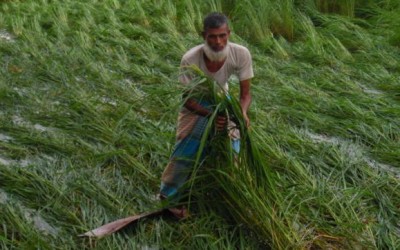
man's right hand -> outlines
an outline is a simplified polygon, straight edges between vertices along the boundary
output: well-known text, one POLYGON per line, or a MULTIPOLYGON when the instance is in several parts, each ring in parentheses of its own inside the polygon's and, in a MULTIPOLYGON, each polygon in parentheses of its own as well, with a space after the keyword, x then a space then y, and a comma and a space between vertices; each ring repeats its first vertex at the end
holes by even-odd
POLYGON ((220 132, 226 129, 227 123, 227 118, 224 116, 217 116, 215 125, 216 125, 217 132, 218 131, 220 132))

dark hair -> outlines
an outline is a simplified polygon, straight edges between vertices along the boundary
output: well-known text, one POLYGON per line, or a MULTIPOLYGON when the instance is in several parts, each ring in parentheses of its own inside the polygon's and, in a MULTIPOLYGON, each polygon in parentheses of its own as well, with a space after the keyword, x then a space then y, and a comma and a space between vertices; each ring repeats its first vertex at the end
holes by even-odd
POLYGON ((218 28, 225 24, 228 24, 228 19, 224 14, 216 12, 213 12, 206 16, 203 22, 203 30, 204 32, 208 30, 206 29, 212 28, 210 29, 218 28))

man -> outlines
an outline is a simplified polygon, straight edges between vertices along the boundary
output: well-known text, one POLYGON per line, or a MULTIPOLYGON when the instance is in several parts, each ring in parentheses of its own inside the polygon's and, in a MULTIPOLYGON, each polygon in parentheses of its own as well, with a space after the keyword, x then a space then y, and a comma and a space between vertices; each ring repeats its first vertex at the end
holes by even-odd
MULTIPOLYGON (((251 102, 250 85, 250 81, 253 76, 252 61, 250 53, 247 48, 240 45, 229 42, 230 31, 228 25, 228 21, 225 15, 218 13, 211 13, 204 19, 202 35, 204 39, 204 44, 199 45, 189 50, 183 57, 181 61, 181 69, 194 65, 215 81, 224 91, 228 91, 228 80, 233 73, 239 78, 240 84, 240 103, 243 115, 247 126, 250 126, 250 121, 247 113, 251 102)), ((200 141, 209 117, 213 112, 208 106, 200 101, 192 98, 186 100, 179 114, 177 133, 177 142, 169 163, 163 173, 162 178, 160 194, 161 199, 178 200, 181 189, 189 177, 200 145, 200 141)), ((216 126, 217 130, 223 130, 230 123, 225 116, 218 116, 216 120, 216 126)), ((187 216, 187 211, 183 206, 169 209, 177 218, 184 218, 187 216)), ((239 152, 239 135, 236 133, 228 133, 232 140, 232 145, 235 151, 239 152)), ((190 83, 192 79, 191 75, 187 73, 183 73, 179 79, 181 83, 186 85, 190 83)))

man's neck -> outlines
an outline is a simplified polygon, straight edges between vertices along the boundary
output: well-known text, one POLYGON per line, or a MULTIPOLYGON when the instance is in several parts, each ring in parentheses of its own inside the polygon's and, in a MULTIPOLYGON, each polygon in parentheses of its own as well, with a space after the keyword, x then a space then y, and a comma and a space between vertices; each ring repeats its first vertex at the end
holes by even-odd
POLYGON ((204 53, 204 58, 205 64, 209 72, 215 73, 216 72, 222 67, 226 59, 225 59, 222 61, 213 61, 209 60, 205 54, 204 53))

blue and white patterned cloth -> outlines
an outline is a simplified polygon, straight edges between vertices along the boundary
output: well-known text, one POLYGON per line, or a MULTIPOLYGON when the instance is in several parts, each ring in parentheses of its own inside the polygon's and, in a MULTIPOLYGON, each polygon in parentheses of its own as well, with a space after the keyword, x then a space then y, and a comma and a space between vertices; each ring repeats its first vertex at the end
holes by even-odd
MULTIPOLYGON (((176 143, 168 165, 164 171, 161 180, 160 194, 162 198, 167 198, 170 200, 179 201, 181 189, 187 181, 193 170, 200 145, 202 137, 206 129, 208 122, 208 118, 200 116, 191 132, 184 138, 176 143)), ((240 147, 240 139, 231 139, 232 148, 235 153, 239 153, 240 147)), ((204 159, 206 150, 202 150, 200 158, 200 162, 204 159)), ((208 104, 204 102, 199 102, 203 107, 208 108, 208 104)))

